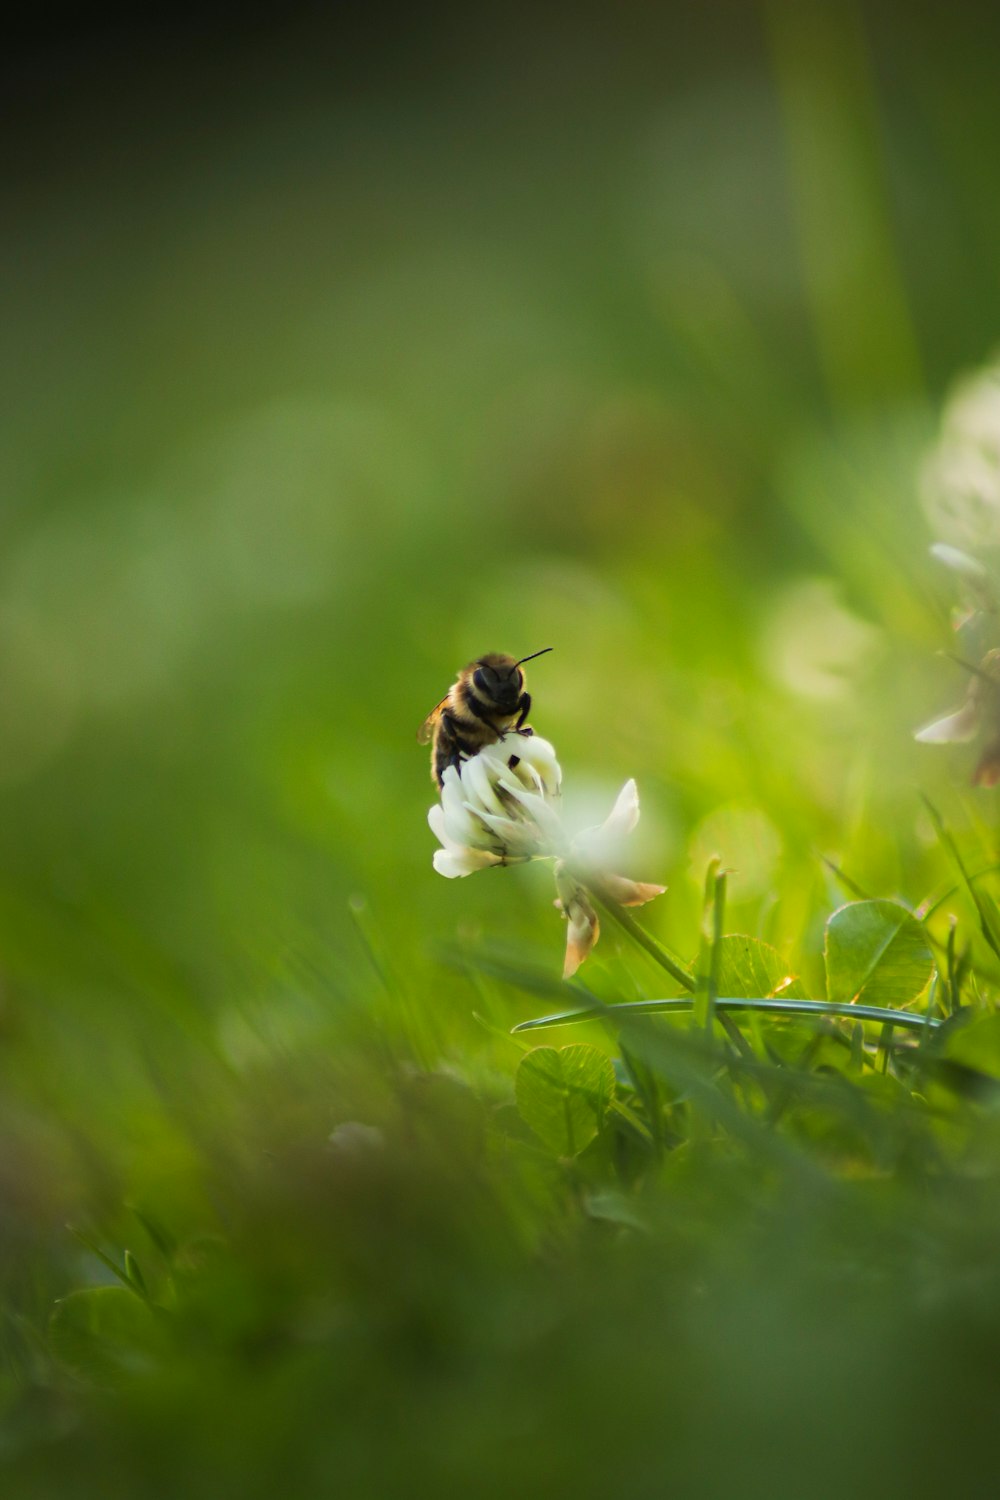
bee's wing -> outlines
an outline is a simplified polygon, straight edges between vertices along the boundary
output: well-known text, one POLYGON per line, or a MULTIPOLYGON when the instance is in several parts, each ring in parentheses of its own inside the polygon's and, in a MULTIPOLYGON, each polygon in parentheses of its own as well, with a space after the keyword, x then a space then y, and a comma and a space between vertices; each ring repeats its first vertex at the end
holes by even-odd
POLYGON ((423 722, 417 733, 417 741, 421 744, 426 744, 430 742, 433 736, 436 723, 443 709, 447 703, 449 695, 445 695, 423 722))

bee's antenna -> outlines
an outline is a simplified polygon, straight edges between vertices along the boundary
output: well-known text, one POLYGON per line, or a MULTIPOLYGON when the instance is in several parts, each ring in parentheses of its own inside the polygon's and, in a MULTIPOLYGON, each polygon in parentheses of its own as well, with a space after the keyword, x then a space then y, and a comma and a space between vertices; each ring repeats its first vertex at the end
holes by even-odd
POLYGON ((554 648, 548 647, 519 660, 515 665, 518 666, 526 662, 553 650, 554 648))

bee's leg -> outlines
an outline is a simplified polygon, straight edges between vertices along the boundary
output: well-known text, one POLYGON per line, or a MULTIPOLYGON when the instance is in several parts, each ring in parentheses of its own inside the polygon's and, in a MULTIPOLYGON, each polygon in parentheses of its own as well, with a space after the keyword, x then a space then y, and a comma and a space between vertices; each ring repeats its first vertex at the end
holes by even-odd
POLYGON ((463 756, 459 749, 453 747, 451 750, 438 756, 435 763, 435 776, 439 787, 443 787, 444 781, 444 772, 450 767, 454 767, 460 776, 463 756))
POLYGON ((461 752, 467 754, 471 753, 471 747, 460 731, 457 720, 446 710, 442 715, 443 725, 454 754, 461 752))
POLYGON ((521 695, 518 705, 520 711, 519 716, 514 726, 515 731, 519 733, 530 734, 533 732, 530 727, 525 728, 525 722, 531 706, 531 696, 526 692, 521 695))
POLYGON ((447 710, 442 713, 441 733, 436 770, 439 783, 443 785, 443 772, 450 766, 454 766, 460 777, 462 761, 474 752, 466 739, 461 735, 455 718, 447 710))

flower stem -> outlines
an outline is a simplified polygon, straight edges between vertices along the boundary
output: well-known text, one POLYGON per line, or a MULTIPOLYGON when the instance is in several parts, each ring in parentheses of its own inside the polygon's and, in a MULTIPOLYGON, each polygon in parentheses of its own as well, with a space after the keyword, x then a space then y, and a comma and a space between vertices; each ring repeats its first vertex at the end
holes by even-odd
POLYGON ((614 920, 678 983, 687 991, 693 993, 697 987, 691 975, 677 963, 655 939, 639 925, 626 909, 606 896, 592 890, 593 895, 603 910, 614 920))

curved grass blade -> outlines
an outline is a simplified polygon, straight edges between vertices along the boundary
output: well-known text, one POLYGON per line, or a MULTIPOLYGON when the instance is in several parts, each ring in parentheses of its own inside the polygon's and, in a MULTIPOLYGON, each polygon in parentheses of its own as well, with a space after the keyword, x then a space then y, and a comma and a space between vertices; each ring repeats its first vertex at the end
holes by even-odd
MULTIPOLYGON (((811 1000, 718 997, 714 1005, 718 1011, 750 1011, 784 1015, 840 1017, 917 1030, 939 1027, 941 1021, 925 1014, 900 1011, 868 1005, 811 1000)), ((611 1019, 638 1015, 691 1013, 694 1008, 694 999, 681 998, 651 999, 576 1009, 526 1020, 511 1029, 515 1033, 586 1021, 598 1018, 611 1019)))
POLYGON ((1000 922, 995 903, 986 899, 978 889, 964 862, 956 840, 946 827, 940 813, 927 797, 923 795, 922 800, 930 816, 939 840, 958 868, 963 883, 974 905, 979 917, 981 931, 984 939, 996 956, 1000 958, 1000 922))

